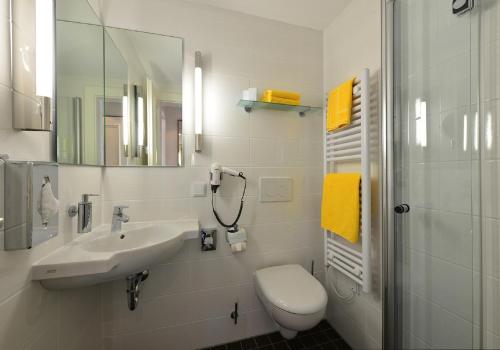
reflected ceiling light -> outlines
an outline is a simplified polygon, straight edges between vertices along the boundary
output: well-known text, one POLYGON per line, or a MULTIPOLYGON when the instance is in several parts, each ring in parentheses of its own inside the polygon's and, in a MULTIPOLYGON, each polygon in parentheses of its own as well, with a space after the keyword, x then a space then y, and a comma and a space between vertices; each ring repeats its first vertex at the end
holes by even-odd
POLYGON ((202 64, 202 59, 200 51, 196 51, 195 54, 194 86, 194 119, 195 141, 195 152, 201 152, 202 140, 203 109, 203 87, 202 64))
POLYGON ((493 141, 492 118, 492 116, 490 112, 487 113, 485 129, 486 134, 485 138, 487 151, 492 149, 493 141))
POLYGON ((426 148, 427 144, 427 128, 426 121, 427 123, 426 106, 426 102, 420 99, 416 99, 415 108, 416 118, 416 144, 426 148))
POLYGON ((474 149, 476 152, 479 148, 479 121, 478 112, 475 113, 474 130, 474 149))
POLYGON ((468 135, 468 127, 467 116, 468 115, 464 114, 463 119, 463 149, 465 153, 467 151, 468 135))

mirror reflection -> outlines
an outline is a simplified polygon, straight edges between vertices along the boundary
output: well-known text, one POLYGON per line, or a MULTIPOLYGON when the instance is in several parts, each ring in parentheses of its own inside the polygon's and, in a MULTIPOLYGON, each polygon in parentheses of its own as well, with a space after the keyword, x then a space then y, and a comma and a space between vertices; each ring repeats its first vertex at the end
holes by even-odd
POLYGON ((58 96, 58 159, 60 163, 114 166, 181 166, 183 162, 182 123, 182 91, 183 39, 135 31, 70 22, 58 21, 57 58, 58 96))
POLYGON ((149 165, 176 166, 182 164, 182 83, 182 39, 134 31, 112 28, 105 28, 105 158, 105 166, 130 165, 149 165))
POLYGON ((101 148, 104 143, 102 122, 104 114, 104 107, 102 103, 104 93, 103 28, 98 25, 93 25, 64 21, 57 21, 56 25, 57 41, 56 47, 57 101, 57 128, 58 150, 58 162, 73 164, 98 165, 104 164, 104 159, 101 148))

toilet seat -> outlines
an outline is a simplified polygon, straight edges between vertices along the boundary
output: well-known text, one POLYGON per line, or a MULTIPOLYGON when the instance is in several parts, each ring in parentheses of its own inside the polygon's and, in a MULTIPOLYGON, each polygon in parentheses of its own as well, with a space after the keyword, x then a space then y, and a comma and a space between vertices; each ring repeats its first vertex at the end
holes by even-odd
POLYGON ((255 272, 255 279, 259 290, 267 300, 276 307, 288 313, 300 315, 307 315, 321 312, 325 309, 327 302, 327 295, 324 288, 319 281, 310 274, 300 265, 288 265, 276 266, 262 269, 255 272))

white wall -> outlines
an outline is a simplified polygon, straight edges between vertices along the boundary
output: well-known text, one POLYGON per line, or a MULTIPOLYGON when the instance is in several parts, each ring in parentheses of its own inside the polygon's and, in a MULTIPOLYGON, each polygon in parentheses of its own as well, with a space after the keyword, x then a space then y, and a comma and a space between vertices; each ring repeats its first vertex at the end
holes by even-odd
MULTIPOLYGON (((76 203, 81 193, 88 192, 100 192, 101 185, 101 170, 97 168, 78 168, 65 166, 60 168, 59 183, 61 210, 59 221, 61 226, 59 236, 30 250, 8 252, 3 250, 3 236, 0 232, 0 349, 66 350, 71 349, 98 349, 100 341, 100 296, 98 287, 62 292, 47 291, 38 283, 31 282, 30 276, 31 264, 63 244, 73 239, 76 226, 68 217, 65 210, 70 203, 76 203)), ((14 160, 51 160, 50 133, 44 132, 20 132, 12 129, 12 107, 10 87, 9 31, 8 0, 0 0, 0 104, 2 108, 0 115, 0 153, 7 153, 14 160)), ((100 205, 96 206, 96 223, 100 223, 100 205)))
MULTIPOLYGON (((108 25, 184 37, 185 50, 183 122, 187 164, 184 168, 156 169, 132 168, 108 168, 104 170, 103 191, 103 219, 109 222, 113 205, 126 204, 132 220, 170 219, 192 216, 198 216, 203 227, 215 226, 209 198, 191 198, 190 192, 191 181, 207 181, 209 165, 214 161, 243 171, 249 182, 241 223, 247 230, 249 238, 248 251, 234 256, 229 250, 221 229, 217 251, 201 253, 198 240, 187 242, 179 254, 152 269, 150 278, 146 281, 138 310, 127 311, 124 280, 104 285, 102 291, 103 334, 106 349, 136 349, 142 347, 153 349, 188 349, 204 347, 271 331, 275 327, 256 298, 252 282, 252 273, 259 268, 275 264, 298 263, 309 269, 311 260, 315 259, 317 275, 322 275, 322 236, 319 224, 322 171, 322 117, 319 113, 300 118, 297 114, 261 110, 248 114, 236 105, 243 89, 254 86, 261 88, 278 88, 301 91, 305 103, 321 104, 322 88, 322 36, 320 32, 182 1, 160 1, 108 0, 102 2, 103 22, 108 25), (204 60, 205 109, 204 122, 204 145, 202 154, 193 153, 192 96, 192 77, 195 49, 202 52, 204 60), (294 183, 293 201, 281 203, 260 203, 257 198, 257 185, 259 176, 292 176, 294 183), (236 327, 229 316, 235 302, 239 302, 240 318, 236 327)), ((236 214, 242 183, 226 177, 217 200, 218 207, 227 221, 236 214)))
MULTIPOLYGON (((381 13, 379 1, 352 1, 344 9, 323 32, 323 58, 324 76, 323 85, 325 94, 346 80, 360 73, 363 68, 369 68, 371 75, 371 87, 373 96, 377 99, 381 62, 381 13)), ((373 292, 368 294, 362 293, 354 299, 352 303, 343 303, 328 286, 329 295, 328 320, 332 325, 352 347, 357 349, 380 348, 382 343, 382 314, 381 307, 382 303, 381 286, 381 239, 378 203, 378 153, 375 149, 372 158, 372 240, 373 292)), ((339 290, 348 295, 354 283, 343 275, 332 270, 329 274, 329 280, 336 285, 339 290)), ((378 126, 379 122, 378 106, 374 104, 372 112, 372 123, 378 126)), ((345 171, 355 171, 356 167, 350 167, 345 171)), ((371 135, 376 139, 378 135, 371 135)))

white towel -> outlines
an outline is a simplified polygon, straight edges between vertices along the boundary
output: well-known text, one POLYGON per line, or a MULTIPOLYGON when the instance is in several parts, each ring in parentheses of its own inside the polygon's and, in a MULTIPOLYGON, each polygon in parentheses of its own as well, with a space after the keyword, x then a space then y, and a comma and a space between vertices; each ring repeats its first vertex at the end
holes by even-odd
POLYGON ((38 200, 38 206, 37 210, 42 220, 42 226, 47 227, 49 219, 53 216, 58 213, 59 207, 59 203, 58 199, 54 196, 51 185, 50 180, 46 177, 45 182, 42 186, 38 200))

